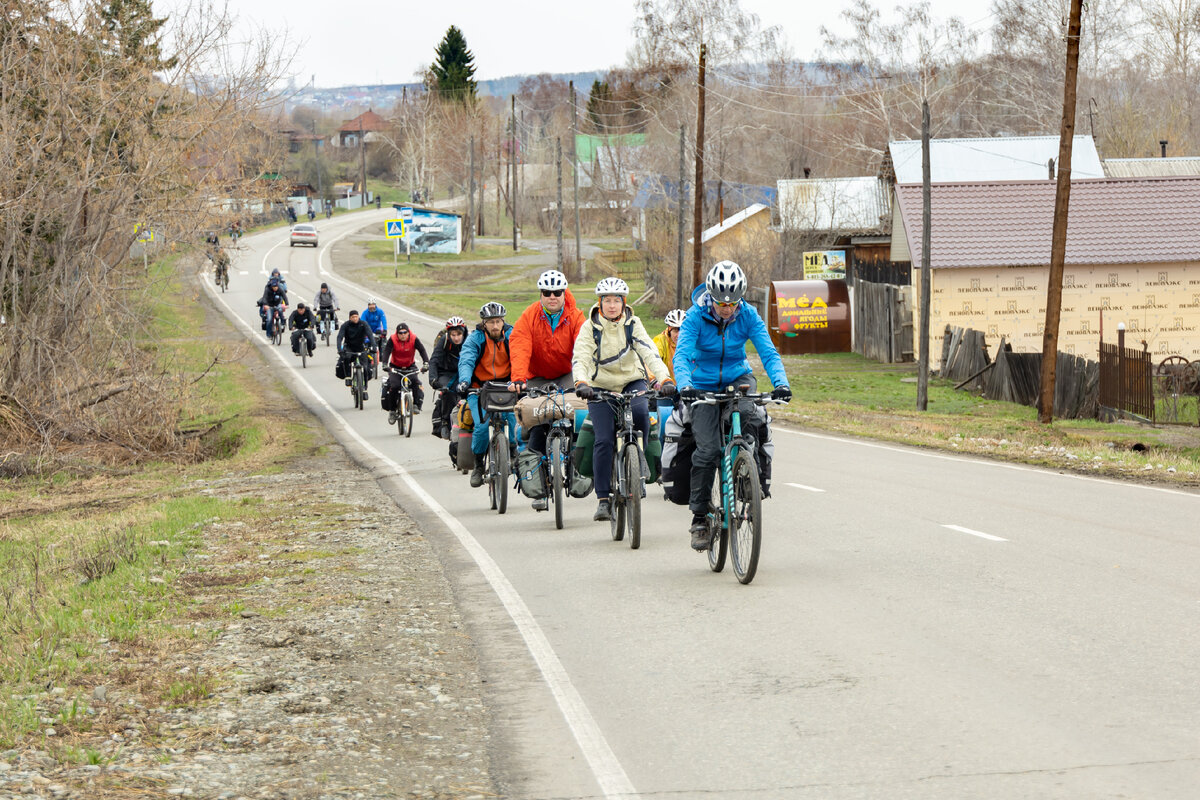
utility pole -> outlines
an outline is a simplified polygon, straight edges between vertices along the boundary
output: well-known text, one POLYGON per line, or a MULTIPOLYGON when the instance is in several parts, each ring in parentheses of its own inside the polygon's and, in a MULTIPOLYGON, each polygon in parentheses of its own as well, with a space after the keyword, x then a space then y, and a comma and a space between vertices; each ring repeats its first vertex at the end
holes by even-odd
POLYGON ((518 177, 517 176, 516 134, 515 95, 511 95, 511 115, 510 148, 509 160, 512 171, 511 188, 509 198, 510 209, 512 213, 512 224, 513 228, 512 243, 514 253, 518 252, 518 236, 517 203, 516 198, 518 177))
POLYGON ((1053 419, 1056 383, 1057 349, 1061 314, 1063 277, 1067 236, 1073 136, 1075 124, 1077 78, 1082 18, 1082 0, 1071 0, 1066 43, 1066 62, 1063 109, 1052 237, 1052 245, 1047 293, 1047 304, 1044 330, 1038 415, 1040 424, 1050 424, 1053 419))
POLYGON ((323 211, 325 202, 323 191, 323 185, 322 174, 318 142, 315 131, 315 119, 310 123, 313 134, 314 156, 316 163, 316 169, 318 181, 318 194, 321 200, 323 211))
POLYGON ((699 285, 702 280, 701 272, 702 252, 702 229, 704 181, 703 177, 704 165, 705 80, 706 47, 702 42, 699 54, 697 131, 695 145, 695 185, 694 190, 695 198, 693 212, 693 243, 692 286, 699 285))
POLYGON ((474 252, 475 246, 475 208, 474 204, 475 194, 475 162, 474 135, 471 135, 470 140, 468 192, 468 208, 467 221, 469 228, 470 251, 474 252))
POLYGON ((556 137, 557 196, 556 217, 557 241, 557 268, 561 272, 564 264, 563 221, 562 162, 562 156, 561 137, 556 137))
POLYGON ((918 374, 917 409, 921 411, 927 410, 928 396, 931 289, 931 175, 930 152, 930 111, 927 97, 922 104, 922 195, 923 206, 922 229, 921 278, 921 302, 920 306, 919 343, 920 350, 918 374))
POLYGON ((677 258, 675 308, 683 308, 683 284, 684 244, 686 205, 685 182, 686 159, 685 155, 686 133, 685 125, 681 125, 679 136, 679 170, 677 190, 678 202, 677 258))
POLYGON ((360 164, 361 186, 361 192, 362 208, 366 207, 367 198, 365 160, 365 143, 363 129, 363 121, 360 114, 359 121, 359 126, 360 164))
POLYGON ((573 86, 573 80, 569 84, 572 107, 572 125, 571 158, 573 181, 573 201, 575 221, 576 263, 576 279, 582 282, 585 278, 585 268, 581 248, 581 232, 578 185, 577 138, 578 134, 576 97, 573 86))

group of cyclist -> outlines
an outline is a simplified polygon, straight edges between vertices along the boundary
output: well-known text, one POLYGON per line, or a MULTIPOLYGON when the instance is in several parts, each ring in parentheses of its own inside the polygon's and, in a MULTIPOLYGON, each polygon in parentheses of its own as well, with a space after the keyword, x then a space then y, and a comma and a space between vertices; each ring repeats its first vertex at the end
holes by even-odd
MULTIPOLYGON (((349 376, 352 359, 361 359, 365 381, 373 379, 375 362, 391 373, 380 395, 384 410, 394 409, 402 375, 409 375, 415 413, 421 413, 424 397, 415 362, 419 355, 435 393, 431 434, 449 439, 450 416, 459 399, 465 398, 475 424, 470 444, 475 457, 469 485, 482 487, 489 431, 476 389, 489 382, 506 382, 512 392, 556 386, 586 401, 595 436, 593 467, 597 506, 593 520, 611 519, 611 470, 617 423, 610 405, 597 397, 597 390, 635 395, 631 403, 634 424, 646 442, 651 428, 647 390, 655 390, 665 407, 677 400, 689 404, 695 445, 690 480, 691 547, 702 551, 709 547, 706 519, 713 483, 722 452, 720 407, 696 402, 704 393, 755 383, 745 345, 752 342, 773 386, 772 399, 789 401, 791 392, 781 358, 758 311, 744 300, 747 284, 745 272, 735 262, 721 261, 709 271, 705 283, 693 290, 690 308, 668 311, 665 330, 653 339, 628 302, 629 286, 618 277, 603 278, 595 287, 596 301, 586 313, 580 309, 563 273, 548 269, 536 281, 540 297, 524 309, 514 324, 507 323, 508 310, 498 301, 484 303, 473 331, 461 316, 451 316, 435 339, 431 354, 404 321, 389 334, 386 316, 373 297, 362 314, 352 309, 337 331, 338 376, 349 376)), ((338 299, 324 282, 309 309, 301 302, 288 320, 294 352, 301 346, 316 347, 313 331, 322 320, 337 325, 338 299)), ((259 302, 267 335, 272 309, 287 304, 287 284, 275 269, 259 302)), ((526 430, 526 449, 545 457, 548 423, 526 430)), ((513 412, 502 412, 512 448, 517 448, 517 425, 513 412)), ((547 498, 532 499, 534 510, 547 510, 547 498)))

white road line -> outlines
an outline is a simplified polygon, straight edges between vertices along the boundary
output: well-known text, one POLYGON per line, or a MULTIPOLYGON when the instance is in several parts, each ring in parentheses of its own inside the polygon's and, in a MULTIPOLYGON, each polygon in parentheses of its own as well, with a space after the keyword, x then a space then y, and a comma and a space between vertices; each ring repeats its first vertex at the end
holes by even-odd
POLYGON ((942 527, 981 538, 992 541, 1001 542, 1006 542, 1010 540, 970 529, 962 526, 948 524, 944 524, 942 527))
POLYGON ((269 275, 269 272, 267 268, 267 260, 272 252, 286 242, 286 240, 282 240, 278 243, 269 249, 262 259, 261 264, 261 275, 269 275))
MULTIPOLYGON (((636 791, 576 688, 529 609, 501 569, 465 526, 420 485, 405 468, 383 454, 348 424, 347 420, 328 403, 277 348, 265 348, 306 387, 317 403, 324 407, 361 446, 390 468, 408 487, 448 528, 472 557, 510 615, 539 668, 605 797, 613 799, 638 796, 636 791)), ((206 291, 227 310, 228 314, 247 334, 251 340, 261 345, 257 332, 205 283, 206 291)))
POLYGON ((789 483, 784 484, 792 487, 803 490, 816 493, 824 493, 826 490, 818 488, 797 483, 789 483))
POLYGON ((906 454, 921 457, 1024 472, 1030 472, 1113 486, 1142 489, 1167 494, 1200 499, 1200 494, 1144 484, 1056 471, 1051 468, 1040 468, 1005 462, 991 460, 981 457, 977 459, 933 452, 915 448, 908 448, 855 439, 795 430, 778 425, 772 430, 792 435, 906 454))

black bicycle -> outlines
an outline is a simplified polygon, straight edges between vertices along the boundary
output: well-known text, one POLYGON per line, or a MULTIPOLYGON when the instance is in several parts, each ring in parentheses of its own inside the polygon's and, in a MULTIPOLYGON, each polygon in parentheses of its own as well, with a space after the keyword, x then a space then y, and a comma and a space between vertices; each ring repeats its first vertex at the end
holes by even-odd
POLYGON ((621 541, 628 527, 630 549, 639 549, 641 541, 641 501, 645 495, 645 458, 640 441, 640 434, 634 424, 632 403, 634 399, 645 396, 651 398, 657 395, 651 390, 641 390, 623 393, 594 388, 594 392, 597 399, 607 403, 613 408, 616 428, 612 462, 610 502, 611 506, 610 529, 613 541, 621 541))
POLYGON ((351 392, 355 408, 361 410, 364 406, 366 395, 366 374, 363 362, 366 356, 365 352, 357 351, 345 351, 352 359, 351 377, 351 392))
MULTIPOLYGON (((414 405, 413 381, 418 372, 418 368, 414 365, 406 368, 384 366, 384 372, 394 372, 400 375, 401 384, 398 391, 393 410, 389 414, 389 423, 397 424, 398 434, 407 438, 411 437, 413 427, 414 405)), ((422 373, 427 370, 426 366, 419 369, 422 373)))
POLYGON ((274 306, 270 312, 271 316, 269 324, 269 334, 274 345, 278 346, 282 343, 284 330, 286 326, 284 314, 286 308, 282 306, 274 306))
POLYGON ((331 338, 336 338, 335 333, 338 327, 338 323, 336 314, 332 308, 323 307, 319 310, 318 317, 318 327, 319 335, 324 341, 327 347, 331 345, 331 338))
POLYGON ((713 572, 723 571, 727 550, 731 555, 735 575, 742 584, 749 584, 755 576, 760 554, 762 529, 762 492, 755 452, 757 444, 752 437, 743 432, 741 406, 744 400, 759 406, 785 403, 766 394, 752 393, 749 386, 744 385, 727 392, 703 392, 694 403, 721 406, 720 421, 723 452, 706 519, 709 530, 708 562, 713 572))
POLYGON ((554 508, 556 529, 564 528, 564 503, 567 487, 573 479, 574 468, 570 456, 574 440, 574 408, 565 396, 574 389, 563 389, 553 383, 545 387, 528 389, 527 395, 532 398, 541 398, 536 415, 537 420, 549 420, 550 428, 547 435, 546 452, 543 463, 548 466, 550 490, 549 499, 554 508))
POLYGON ((514 410, 518 393, 507 388, 507 382, 487 382, 481 387, 470 390, 470 394, 478 394, 480 411, 487 414, 487 424, 490 429, 488 449, 485 454, 484 478, 488 485, 491 508, 501 514, 507 513, 508 481, 513 472, 511 455, 505 415, 514 410))

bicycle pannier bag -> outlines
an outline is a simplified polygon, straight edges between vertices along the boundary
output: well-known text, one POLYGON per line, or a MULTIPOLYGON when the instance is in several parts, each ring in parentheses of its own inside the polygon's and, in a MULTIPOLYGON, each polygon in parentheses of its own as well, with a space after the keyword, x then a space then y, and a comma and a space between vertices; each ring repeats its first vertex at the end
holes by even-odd
POLYGON ((661 461, 661 478, 666 498, 676 504, 685 505, 689 504, 692 458, 696 448, 691 426, 690 411, 686 405, 680 405, 675 408, 667 419, 665 425, 665 439, 662 450, 661 461))
POLYGON ((576 457, 580 452, 577 450, 573 450, 571 456, 572 467, 569 471, 569 477, 568 491, 571 497, 576 498, 582 498, 588 496, 592 491, 594 483, 593 477, 581 473, 576 463, 576 457))
POLYGON ((572 455, 576 470, 580 474, 589 478, 593 477, 593 453, 595 438, 591 419, 587 417, 579 427, 572 455))
POLYGON ((483 410, 489 413, 494 410, 501 413, 512 411, 518 397, 517 392, 507 389, 507 382, 499 381, 488 381, 480 388, 480 403, 483 410))
POLYGON ((336 363, 335 370, 335 375, 338 379, 343 380, 350 376, 347 370, 348 362, 344 357, 339 357, 336 363))
POLYGON ((527 450, 517 456, 516 465, 522 492, 532 499, 539 499, 548 495, 545 473, 542 467, 542 456, 535 451, 527 450))

